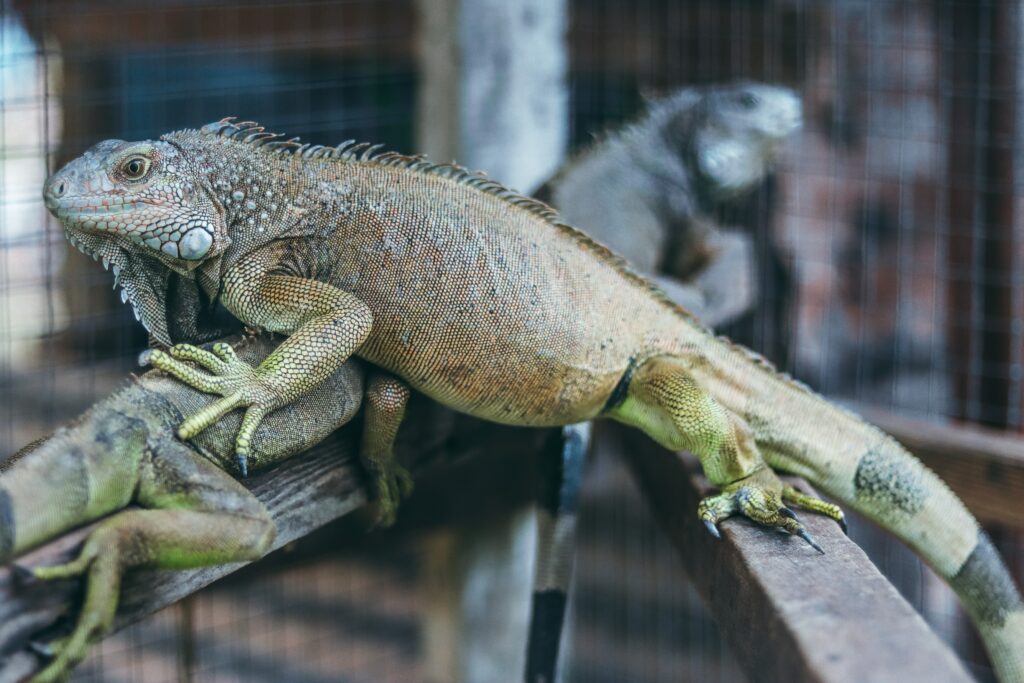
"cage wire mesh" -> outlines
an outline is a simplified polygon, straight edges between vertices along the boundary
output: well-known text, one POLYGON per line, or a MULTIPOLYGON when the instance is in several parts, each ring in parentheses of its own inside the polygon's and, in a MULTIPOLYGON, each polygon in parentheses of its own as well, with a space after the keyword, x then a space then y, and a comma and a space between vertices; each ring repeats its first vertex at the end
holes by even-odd
MULTIPOLYGON (((754 236, 758 257, 758 306, 726 331, 831 397, 895 409, 931 419, 956 418, 1020 432, 1024 361, 1024 252, 1017 167, 1024 127, 1016 123, 1022 79, 1018 3, 907 0, 779 1, 575 0, 569 3, 570 129, 574 148, 641 112, 645 98, 688 85, 752 79, 794 87, 804 99, 804 128, 786 148, 777 172, 747 200, 715 217, 754 236)), ((5 1, 0 29, 0 264, 0 456, 42 436, 118 386, 147 342, 141 328, 110 291, 108 275, 65 245, 42 205, 39 190, 47 173, 103 138, 141 139, 235 114, 322 144, 353 137, 412 152, 417 79, 415 6, 406 0, 274 3, 5 1)), ((75 674, 77 681, 240 680, 424 680, 423 556, 415 543, 307 553, 250 569, 105 641, 75 674)), ((744 680, 620 462, 599 448, 590 463, 584 489, 565 678, 574 681, 744 680)), ((951 593, 912 553, 857 519, 851 531, 888 577, 982 678, 990 674, 951 593)), ((1024 547, 1017 531, 993 529, 1001 549, 1020 577, 1024 547)))

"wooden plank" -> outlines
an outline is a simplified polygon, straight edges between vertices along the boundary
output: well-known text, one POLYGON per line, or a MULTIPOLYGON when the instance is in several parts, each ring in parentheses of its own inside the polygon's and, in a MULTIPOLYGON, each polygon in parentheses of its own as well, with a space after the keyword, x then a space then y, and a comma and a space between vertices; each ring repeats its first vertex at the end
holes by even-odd
POLYGON ((715 541, 696 517, 697 502, 711 490, 693 458, 670 455, 640 435, 612 425, 602 431, 603 443, 618 442, 617 450, 624 454, 659 524, 679 550, 689 574, 742 667, 753 681, 852 681, 897 680, 902 682, 973 681, 958 659, 857 546, 845 536, 833 521, 807 512, 801 519, 827 552, 821 556, 797 538, 767 531, 743 519, 729 519, 721 525, 723 540, 715 541))
POLYGON ((852 409, 894 437, 939 475, 955 492, 982 523, 999 523, 1024 529, 1024 507, 1020 503, 1021 493, 1024 489, 1024 438, 996 430, 976 426, 941 424, 907 417, 868 406, 854 405, 852 409))

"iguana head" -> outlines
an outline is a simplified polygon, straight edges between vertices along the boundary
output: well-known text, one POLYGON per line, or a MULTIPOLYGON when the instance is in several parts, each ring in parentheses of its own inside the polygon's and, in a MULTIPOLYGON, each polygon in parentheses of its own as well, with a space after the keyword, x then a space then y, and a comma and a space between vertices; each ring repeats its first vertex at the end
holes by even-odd
POLYGON ((166 304, 168 281, 173 271, 186 275, 203 263, 220 256, 230 243, 224 212, 215 199, 206 176, 198 171, 196 163, 184 149, 166 140, 131 142, 108 140, 97 144, 51 176, 45 183, 43 195, 46 206, 62 224, 68 241, 114 270, 116 281, 124 288, 122 299, 130 300, 137 315, 153 336, 165 343, 170 343, 166 304))
POLYGON ((801 100, 795 92, 784 87, 748 82, 686 90, 658 105, 665 113, 665 127, 671 144, 675 144, 683 155, 688 157, 712 194, 729 196, 750 188, 764 178, 781 142, 800 128, 802 123, 801 100))

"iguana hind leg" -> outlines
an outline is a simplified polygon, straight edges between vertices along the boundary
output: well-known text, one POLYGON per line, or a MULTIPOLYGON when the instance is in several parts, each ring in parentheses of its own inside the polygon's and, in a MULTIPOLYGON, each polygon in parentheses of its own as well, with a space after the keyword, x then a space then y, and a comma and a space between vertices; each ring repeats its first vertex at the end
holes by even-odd
POLYGON ((76 559, 64 565, 34 568, 31 573, 40 580, 64 579, 83 576, 85 580, 85 600, 73 633, 54 646, 54 659, 33 679, 33 683, 46 683, 65 679, 72 667, 84 658, 89 646, 111 630, 119 599, 122 576, 126 570, 138 566, 167 569, 183 569, 259 558, 268 550, 275 534, 274 525, 263 505, 234 479, 183 445, 177 442, 161 447, 159 459, 147 458, 143 465, 137 502, 146 509, 131 509, 116 514, 100 524, 89 536, 76 559))
POLYGON ((721 488, 721 492, 700 502, 698 513, 711 533, 718 536, 717 523, 737 512, 762 525, 779 528, 802 538, 815 548, 821 550, 785 502, 791 500, 809 508, 824 511, 825 502, 818 507, 812 506, 810 495, 795 500, 784 484, 765 462, 745 421, 730 412, 702 388, 693 377, 686 359, 673 357, 655 357, 643 362, 632 374, 623 400, 608 411, 608 416, 639 428, 668 449, 690 451, 700 459, 705 474, 711 483, 721 488))
POLYGON ((364 427, 360 450, 361 461, 368 475, 377 507, 377 525, 387 527, 394 523, 400 501, 411 493, 414 483, 407 470, 397 462, 394 453, 394 443, 411 393, 407 385, 393 376, 379 371, 371 377, 368 383, 364 403, 365 408, 364 427))

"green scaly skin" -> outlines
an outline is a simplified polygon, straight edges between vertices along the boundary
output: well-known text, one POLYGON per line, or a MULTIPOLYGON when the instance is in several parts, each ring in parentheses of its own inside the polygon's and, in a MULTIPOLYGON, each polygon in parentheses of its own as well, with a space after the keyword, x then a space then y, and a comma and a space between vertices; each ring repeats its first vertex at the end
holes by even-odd
MULTIPOLYGON (((188 439, 244 408, 235 453, 244 464, 259 423, 314 388, 354 353, 443 404, 481 418, 509 424, 551 427, 604 417, 635 425, 670 450, 690 450, 700 458, 707 477, 722 490, 701 504, 699 514, 710 527, 734 513, 811 540, 787 502, 843 519, 839 508, 786 488, 772 470, 789 469, 866 515, 908 543, 956 589, 974 619, 1003 682, 1024 680, 1024 603, 998 556, 970 513, 942 482, 895 441, 776 371, 754 354, 714 336, 606 249, 559 219, 550 208, 459 168, 357 146, 311 147, 279 139, 254 124, 225 122, 168 134, 156 141, 100 143, 49 179, 43 196, 74 244, 119 269, 128 297, 153 336, 169 345, 172 331, 196 328, 165 294, 169 273, 192 284, 201 301, 220 302, 244 323, 289 336, 261 365, 209 373, 190 364, 187 344, 151 354, 151 363, 185 382, 223 397, 184 420, 178 434, 188 439)), ((391 454, 376 447, 366 454, 383 510, 394 508, 403 486, 391 454)))
MULTIPOLYGON (((39 580, 83 577, 86 596, 73 633, 49 646, 54 658, 31 680, 36 683, 62 680, 86 654, 89 646, 110 631, 116 611, 124 572, 138 566, 179 569, 258 559, 269 549, 275 535, 275 525, 263 505, 225 470, 234 467, 234 438, 240 423, 236 415, 207 431, 188 446, 176 438, 176 427, 182 416, 205 406, 212 398, 160 373, 151 372, 97 405, 71 425, 7 458, 0 472, 0 564, 71 529, 107 517, 92 531, 77 558, 67 564, 27 569, 39 580)), ((354 416, 362 399, 363 371, 359 363, 348 363, 329 377, 320 387, 266 420, 255 434, 251 450, 254 467, 264 468, 314 445, 354 416)), ((218 343, 194 358, 212 371, 224 364, 260 362, 277 345, 264 337, 236 343, 240 359, 228 343, 218 343)), ((387 449, 387 431, 379 448, 387 449)), ((376 411, 367 405, 368 421, 376 411)))

